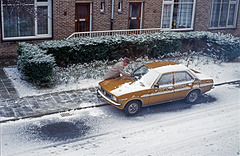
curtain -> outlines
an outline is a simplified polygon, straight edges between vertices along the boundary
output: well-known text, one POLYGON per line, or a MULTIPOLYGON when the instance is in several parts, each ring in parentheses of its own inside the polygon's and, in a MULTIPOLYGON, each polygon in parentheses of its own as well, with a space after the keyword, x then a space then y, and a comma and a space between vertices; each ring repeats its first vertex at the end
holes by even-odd
POLYGON ((170 4, 165 4, 163 10, 163 17, 162 24, 162 28, 170 28, 171 16, 172 5, 170 4))

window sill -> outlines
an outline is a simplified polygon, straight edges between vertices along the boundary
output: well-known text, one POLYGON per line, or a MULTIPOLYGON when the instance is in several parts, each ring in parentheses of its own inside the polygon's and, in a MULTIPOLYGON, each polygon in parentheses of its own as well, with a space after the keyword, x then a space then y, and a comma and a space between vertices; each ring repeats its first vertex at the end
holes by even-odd
POLYGON ((186 28, 182 29, 184 28, 178 29, 173 29, 165 28, 161 28, 165 31, 193 31, 193 28, 186 28))
POLYGON ((33 36, 19 37, 12 37, 2 38, 2 41, 17 41, 32 40, 39 40, 43 39, 41 40, 47 39, 51 39, 52 37, 52 35, 42 35, 40 36, 33 36))
POLYGON ((209 27, 208 30, 221 30, 232 29, 236 29, 236 27, 209 27))

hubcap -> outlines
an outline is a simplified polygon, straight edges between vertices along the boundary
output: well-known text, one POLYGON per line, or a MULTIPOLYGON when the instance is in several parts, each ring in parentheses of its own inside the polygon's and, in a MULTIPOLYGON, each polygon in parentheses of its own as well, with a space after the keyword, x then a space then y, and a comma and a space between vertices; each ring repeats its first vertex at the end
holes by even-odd
POLYGON ((133 103, 129 106, 128 111, 129 113, 133 114, 137 112, 138 108, 139 107, 137 103, 133 103))
POLYGON ((189 101, 192 102, 196 101, 198 95, 197 92, 192 92, 189 96, 189 101))

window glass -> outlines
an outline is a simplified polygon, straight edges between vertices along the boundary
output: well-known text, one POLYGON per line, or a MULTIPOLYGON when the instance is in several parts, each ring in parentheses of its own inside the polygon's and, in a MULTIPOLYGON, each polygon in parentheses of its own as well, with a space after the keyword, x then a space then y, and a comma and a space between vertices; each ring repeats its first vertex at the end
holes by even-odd
POLYGON ((146 74, 149 70, 149 67, 148 67, 144 65, 143 65, 137 69, 133 72, 133 75, 138 76, 142 76, 146 74))
POLYGON ((29 12, 33 11, 34 7, 34 5, 28 5, 23 8, 25 9, 16 10, 16 6, 14 6, 8 5, 10 6, 6 6, 3 8, 4 20, 4 37, 16 37, 27 36, 31 36, 35 34, 35 29, 34 24, 35 26, 34 20, 34 16, 29 15, 29 12))
POLYGON ((37 20, 38 26, 38 34, 48 34, 48 7, 46 6, 39 6, 38 9, 38 22, 37 20))
POLYGON ((122 10, 122 2, 119 2, 118 5, 118 12, 120 12, 121 14, 122 10))
POLYGON ((172 84, 173 80, 172 73, 170 73, 162 75, 158 83, 156 84, 160 85, 163 85, 172 84))
POLYGON ((141 7, 137 4, 131 4, 130 7, 130 17, 138 17, 139 15, 139 7, 141 7))
POLYGON ((226 27, 227 16, 228 12, 229 0, 223 0, 222 3, 221 10, 220 19, 219 26, 222 27, 226 27))
POLYGON ((102 12, 102 14, 105 10, 105 2, 101 2, 100 12, 102 12))
POLYGON ((193 27, 192 24, 193 18, 194 0, 181 0, 167 1, 165 0, 163 4, 162 24, 162 28, 180 29, 191 28, 193 27))
POLYGON ((48 2, 48 0, 37 0, 37 2, 48 2))
POLYGON ((171 26, 170 27, 171 23, 170 25, 171 21, 171 15, 172 5, 170 4, 165 4, 163 10, 163 16, 162 14, 163 18, 162 23, 162 28, 170 28, 171 26))
POLYGON ((179 3, 174 5, 173 18, 172 28, 174 29, 185 28, 191 28, 192 14, 193 4, 192 4, 179 3))
POLYGON ((236 4, 231 4, 230 7, 229 13, 228 24, 226 25, 234 25, 235 14, 236 4))
POLYGON ((213 0, 212 4, 211 17, 210 23, 210 27, 215 28, 221 28, 236 27, 236 23, 237 5, 239 0, 213 0))
POLYGON ((193 79, 187 72, 178 72, 174 73, 174 82, 177 83, 185 82, 190 81, 193 79))
POLYGON ((3 40, 6 39, 20 39, 28 37, 38 37, 38 35, 45 34, 49 35, 49 37, 51 36, 50 32, 48 30, 49 27, 51 27, 51 15, 49 15, 49 9, 51 9, 50 5, 49 0, 36 0, 38 1, 30 0, 21 0, 17 1, 13 0, 4 0, 2 5, 1 8, 3 10, 3 14, 2 19, 3 25, 2 30, 3 28, 3 40), (34 4, 34 2, 37 2, 37 4, 34 4), (43 3, 38 3, 39 2, 45 2, 43 3))

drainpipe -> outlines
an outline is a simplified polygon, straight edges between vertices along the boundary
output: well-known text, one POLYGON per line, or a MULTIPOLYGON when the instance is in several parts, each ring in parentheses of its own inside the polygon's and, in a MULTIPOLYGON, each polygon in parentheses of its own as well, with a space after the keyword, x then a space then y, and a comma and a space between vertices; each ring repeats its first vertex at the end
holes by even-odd
POLYGON ((113 30, 113 26, 114 14, 114 0, 112 0, 112 8, 111 17, 111 21, 110 19, 111 25, 110 30, 113 30))
POLYGON ((90 39, 92 35, 91 30, 92 32, 92 4, 94 3, 90 3, 90 39))
POLYGON ((141 6, 141 13, 140 26, 140 35, 141 33, 142 26, 143 18, 143 5, 144 3, 142 1, 141 6))

